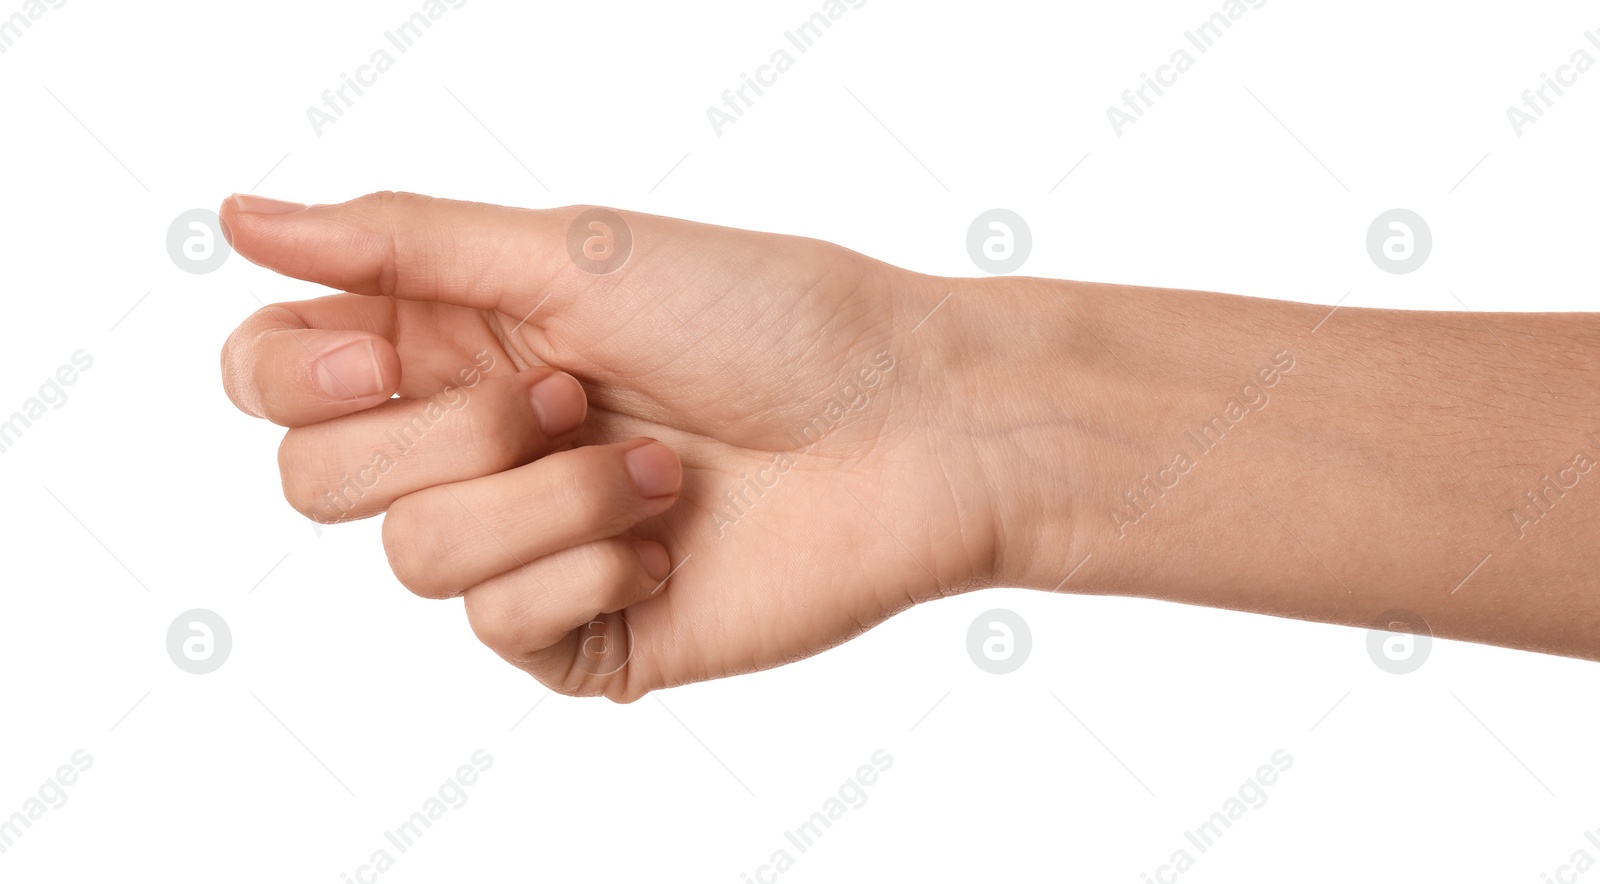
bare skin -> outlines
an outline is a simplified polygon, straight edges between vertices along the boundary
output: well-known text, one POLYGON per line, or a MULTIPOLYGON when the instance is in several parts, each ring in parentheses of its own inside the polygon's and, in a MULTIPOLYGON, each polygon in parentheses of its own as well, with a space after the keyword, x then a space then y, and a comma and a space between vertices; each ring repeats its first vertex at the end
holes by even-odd
POLYGON ((224 387, 240 409, 290 427, 279 455, 286 497, 299 511, 323 522, 385 514, 384 541, 397 579, 421 596, 463 597, 470 624, 483 643, 557 691, 630 702, 655 689, 777 666, 839 644, 913 604, 990 585, 1135 595, 1367 627, 1396 609, 1417 615, 1435 635, 1600 660, 1599 521, 1600 461, 1600 323, 1593 315, 1434 313, 1321 307, 1224 295, 1020 278, 944 279, 902 270, 828 243, 624 213, 633 252, 611 273, 585 271, 568 253, 568 229, 585 207, 530 211, 401 194, 380 194, 314 208, 231 197, 220 211, 234 249, 258 264, 344 293, 265 309, 243 322, 222 351, 224 387))

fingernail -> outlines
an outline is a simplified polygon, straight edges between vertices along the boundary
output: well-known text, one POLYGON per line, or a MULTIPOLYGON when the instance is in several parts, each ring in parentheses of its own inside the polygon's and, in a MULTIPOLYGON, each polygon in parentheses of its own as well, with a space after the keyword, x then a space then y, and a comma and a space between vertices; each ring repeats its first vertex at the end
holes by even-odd
POLYGON ((376 395, 384 390, 382 371, 370 338, 363 338, 340 346, 321 355, 317 361, 315 372, 317 382, 326 395, 335 400, 354 400, 376 395))
POLYGON ((674 453, 654 440, 647 440, 624 453, 623 458, 631 480, 642 497, 649 499, 667 496, 677 492, 681 483, 681 467, 674 453))
POLYGON ((305 204, 296 203, 248 194, 234 194, 231 198, 235 206, 239 211, 263 214, 285 214, 308 208, 305 204))
POLYGON ((531 403, 541 431, 546 439, 553 439, 567 434, 575 430, 581 425, 586 413, 586 396, 576 379, 564 373, 558 372, 539 381, 530 390, 531 403))
POLYGON ((653 580, 662 581, 671 573, 671 565, 670 558, 664 547, 659 543, 635 539, 633 542, 646 573, 653 580))

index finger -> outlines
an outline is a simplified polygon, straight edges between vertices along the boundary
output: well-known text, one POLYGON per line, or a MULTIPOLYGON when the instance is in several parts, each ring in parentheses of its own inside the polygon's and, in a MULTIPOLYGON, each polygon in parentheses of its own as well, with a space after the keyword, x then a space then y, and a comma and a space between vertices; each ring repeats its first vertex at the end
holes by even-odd
POLYGON ((567 278, 574 286, 591 284, 595 278, 575 269, 566 250, 567 228, 580 209, 533 210, 383 191, 338 204, 308 206, 240 194, 224 200, 219 212, 228 241, 243 257, 282 274, 355 293, 410 300, 435 301, 521 316, 539 302, 547 288, 567 278))

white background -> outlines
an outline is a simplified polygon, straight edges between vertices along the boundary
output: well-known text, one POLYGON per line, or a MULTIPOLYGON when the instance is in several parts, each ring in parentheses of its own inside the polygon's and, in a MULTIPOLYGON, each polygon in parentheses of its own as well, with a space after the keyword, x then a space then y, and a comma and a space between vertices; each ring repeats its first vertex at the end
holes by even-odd
POLYGON ((628 706, 555 696, 475 643, 458 604, 414 599, 388 573, 375 520, 316 531, 281 499, 274 456, 280 429, 237 413, 222 394, 216 357, 227 333, 260 303, 320 294, 232 257, 216 273, 186 274, 166 254, 166 229, 179 213, 242 191, 323 203, 386 188, 528 206, 594 203, 829 239, 923 272, 976 276, 964 239, 976 213, 999 205, 1021 213, 1034 232, 1025 274, 1205 289, 1315 302, 1441 309, 1593 310, 1600 71, 1589 72, 1518 138, 1504 110, 1582 46, 1600 18, 1583 2, 1500 5, 1269 2, 1249 12, 1119 139, 1104 110, 1170 55, 1221 2, 1070 3, 873 1, 850 11, 736 124, 715 135, 705 113, 821 3, 469 3, 452 10, 320 138, 305 114, 421 3, 69 3, 47 12, 0 57, 0 269, 0 417, 18 407, 79 348, 94 365, 0 460, 5 525, 0 635, 0 819, 17 811, 78 748, 94 766, 0 858, 0 881, 343 881, 383 846, 397 855, 386 881, 750 881, 778 848, 794 855, 786 881, 1144 880, 1182 846, 1196 857, 1182 881, 1541 880, 1571 858, 1599 822, 1595 664, 1438 640, 1419 672, 1394 677, 1368 659, 1365 631, 1142 601, 992 590, 919 608, 830 653, 779 670, 663 692, 628 706), (1424 268, 1403 277, 1379 271, 1364 251, 1367 224, 1396 205, 1427 218, 1436 244, 1424 268), (1014 675, 982 673, 966 655, 967 625, 991 607, 1014 609, 1032 625, 1033 654, 1014 675), (215 610, 232 625, 233 653, 217 673, 190 676, 166 657, 168 623, 194 606, 215 610), (480 747, 495 763, 411 851, 399 855, 383 839, 480 747), (1279 748, 1295 763, 1208 853, 1183 840, 1279 748), (880 748, 894 766, 805 854, 784 839, 880 748))

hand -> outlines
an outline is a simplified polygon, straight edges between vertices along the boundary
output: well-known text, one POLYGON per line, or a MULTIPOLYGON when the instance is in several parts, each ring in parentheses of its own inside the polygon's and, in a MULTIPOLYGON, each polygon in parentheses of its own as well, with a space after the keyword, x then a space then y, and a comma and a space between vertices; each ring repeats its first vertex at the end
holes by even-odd
MULTIPOLYGON (((611 273, 586 271, 568 251, 569 231, 583 207, 531 211, 384 192, 341 204, 304 207, 245 197, 226 200, 220 213, 234 249, 262 266, 347 293, 262 309, 239 327, 222 351, 224 386, 240 409, 290 427, 279 454, 285 494, 298 511, 325 522, 386 512, 383 539, 397 579, 424 597, 463 596, 470 624, 483 643, 557 691, 629 702, 654 689, 780 665, 844 642, 915 602, 1004 580, 1005 469, 974 443, 1006 413, 1001 382, 983 377, 996 351, 947 298, 957 282, 902 271, 832 244, 628 213, 631 254, 611 273)), ((612 225, 577 230, 592 252, 623 235, 612 225)))

